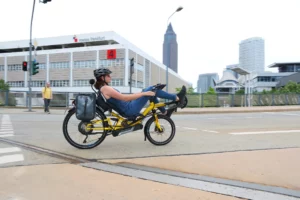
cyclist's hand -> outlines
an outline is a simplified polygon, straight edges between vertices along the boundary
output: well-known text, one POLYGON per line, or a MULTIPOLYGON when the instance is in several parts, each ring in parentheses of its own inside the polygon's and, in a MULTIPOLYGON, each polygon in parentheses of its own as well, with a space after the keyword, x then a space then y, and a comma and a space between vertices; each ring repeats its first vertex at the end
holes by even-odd
POLYGON ((155 96, 155 93, 151 91, 146 91, 145 93, 144 91, 144 96, 155 96))

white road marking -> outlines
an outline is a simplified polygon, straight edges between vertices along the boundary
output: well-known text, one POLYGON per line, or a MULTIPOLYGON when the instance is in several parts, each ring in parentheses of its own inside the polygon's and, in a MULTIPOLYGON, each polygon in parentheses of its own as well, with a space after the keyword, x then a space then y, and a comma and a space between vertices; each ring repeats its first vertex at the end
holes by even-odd
POLYGON ((1 156, 0 159, 0 164, 4 164, 14 162, 24 161, 24 156, 21 154, 16 154, 14 155, 1 156))
POLYGON ((300 114, 286 113, 281 113, 282 115, 295 116, 300 116, 300 114))
POLYGON ((0 148, 0 154, 3 153, 8 153, 17 152, 21 151, 21 149, 17 147, 9 147, 7 148, 0 148))
POLYGON ((269 134, 284 133, 300 133, 300 130, 283 130, 281 131, 266 131, 250 132, 242 132, 230 133, 228 134, 237 135, 244 135, 259 134, 269 134))
POLYGON ((203 130, 201 131, 214 133, 220 133, 217 131, 207 130, 203 130))
POLYGON ((0 137, 9 137, 14 136, 14 133, 12 123, 11 123, 9 115, 3 115, 1 122, 0 133, 0 137))
POLYGON ((300 116, 300 114, 290 113, 284 113, 276 112, 278 113, 272 112, 264 112, 262 113, 269 114, 274 114, 281 115, 294 116, 300 116))
POLYGON ((0 137, 8 137, 15 136, 13 134, 0 134, 0 137))
POLYGON ((192 128, 186 127, 182 127, 182 128, 190 130, 197 130, 197 128, 192 128))

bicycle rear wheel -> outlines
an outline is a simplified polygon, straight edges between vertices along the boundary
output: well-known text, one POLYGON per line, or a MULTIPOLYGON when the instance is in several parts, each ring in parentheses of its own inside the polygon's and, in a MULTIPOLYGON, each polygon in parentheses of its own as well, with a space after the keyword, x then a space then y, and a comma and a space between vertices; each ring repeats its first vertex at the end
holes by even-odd
POLYGON ((155 123, 155 118, 154 116, 149 119, 146 124, 144 130, 145 135, 150 142, 155 145, 160 146, 165 145, 172 141, 175 135, 176 129, 175 125, 173 121, 170 117, 163 115, 157 115, 159 123, 162 129, 163 130, 159 130, 155 123))
POLYGON ((98 123, 93 125, 93 127, 98 128, 103 128, 103 130, 99 131, 97 130, 95 131, 86 129, 88 123, 83 122, 77 119, 76 116, 76 109, 72 109, 66 116, 63 122, 63 133, 68 143, 75 147, 79 149, 89 149, 93 148, 97 146, 103 142, 107 135, 107 131, 104 130, 105 126, 106 128, 108 126, 106 122, 104 122, 105 118, 105 116, 101 111, 97 110, 95 119, 92 120, 98 120, 98 123))

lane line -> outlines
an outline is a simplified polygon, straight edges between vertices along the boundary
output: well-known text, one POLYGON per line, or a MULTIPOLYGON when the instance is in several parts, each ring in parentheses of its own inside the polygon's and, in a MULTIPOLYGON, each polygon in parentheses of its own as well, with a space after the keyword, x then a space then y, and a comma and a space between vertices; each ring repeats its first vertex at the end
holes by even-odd
POLYGON ((14 154, 16 155, 1 156, 0 159, 0 164, 4 164, 14 162, 24 161, 24 156, 21 154, 14 154))
POLYGON ((190 130, 197 130, 197 128, 184 127, 182 127, 182 128, 190 130))
POLYGON ((284 133, 300 133, 300 130, 283 130, 281 131, 265 131, 249 132, 236 132, 230 133, 228 134, 237 135, 244 135, 259 134, 269 134, 284 133))
POLYGON ((0 154, 3 153, 8 153, 17 152, 21 151, 21 149, 17 147, 9 147, 7 148, 0 148, 0 154))
POLYGON ((220 133, 217 131, 207 130, 203 130, 201 131, 214 133, 220 133))

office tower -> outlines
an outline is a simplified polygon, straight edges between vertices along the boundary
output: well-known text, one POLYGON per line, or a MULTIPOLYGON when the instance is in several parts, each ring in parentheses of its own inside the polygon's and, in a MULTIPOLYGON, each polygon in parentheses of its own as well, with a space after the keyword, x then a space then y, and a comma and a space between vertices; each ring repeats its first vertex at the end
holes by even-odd
POLYGON ((216 73, 209 73, 205 74, 200 74, 198 79, 197 86, 197 92, 200 93, 206 93, 209 89, 210 87, 214 88, 215 87, 214 80, 215 82, 219 81, 219 75, 216 73))
POLYGON ((171 23, 170 23, 164 36, 163 51, 163 64, 165 65, 177 73, 178 71, 178 47, 176 37, 177 37, 172 27, 171 23))
POLYGON ((239 66, 249 71, 250 72, 264 72, 265 58, 265 54, 264 41, 262 38, 256 37, 252 37, 254 38, 249 38, 240 42, 239 47, 239 66))

